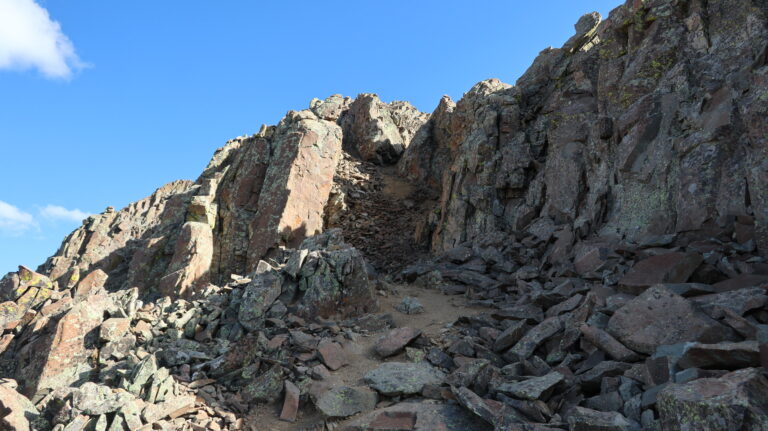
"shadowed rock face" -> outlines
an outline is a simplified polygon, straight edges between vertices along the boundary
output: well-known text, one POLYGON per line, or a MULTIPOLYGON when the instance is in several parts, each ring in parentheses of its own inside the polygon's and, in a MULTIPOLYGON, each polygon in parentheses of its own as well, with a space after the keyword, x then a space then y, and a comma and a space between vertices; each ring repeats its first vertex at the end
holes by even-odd
POLYGON ((686 233, 695 238, 731 234, 734 216, 754 216, 757 243, 763 254, 768 253, 768 197, 766 186, 768 146, 765 122, 756 117, 767 109, 765 40, 768 35, 765 8, 752 1, 734 0, 719 2, 653 0, 642 2, 627 1, 597 27, 594 16, 579 23, 577 34, 563 48, 543 50, 530 69, 512 87, 491 79, 477 84, 456 104, 445 98, 432 115, 422 136, 417 135, 398 165, 402 173, 440 190, 439 218, 430 220, 432 250, 443 251, 490 231, 512 232, 525 230, 533 220, 544 216, 560 227, 573 226, 579 239, 595 233, 637 239, 649 234, 686 233))

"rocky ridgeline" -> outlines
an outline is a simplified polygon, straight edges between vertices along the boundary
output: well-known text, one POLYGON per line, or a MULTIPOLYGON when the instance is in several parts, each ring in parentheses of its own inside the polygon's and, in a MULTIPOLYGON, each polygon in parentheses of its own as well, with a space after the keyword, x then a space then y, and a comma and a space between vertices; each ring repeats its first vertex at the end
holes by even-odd
POLYGON ((445 96, 430 116, 403 102, 384 103, 372 94, 312 101, 308 110, 289 112, 277 126, 263 126, 256 135, 234 139, 218 150, 198 180, 172 182, 141 201, 88 218, 37 271, 23 267, 0 280, 0 428, 81 431, 293 429, 404 430, 768 430, 768 261, 768 4, 761 0, 632 0, 612 11, 606 22, 593 12, 579 19, 574 36, 561 48, 544 50, 514 87, 492 79, 475 85, 457 104, 445 96), (426 330, 442 317, 440 308, 409 296, 391 310, 379 310, 380 302, 414 287, 458 299, 467 312, 435 330, 426 330))

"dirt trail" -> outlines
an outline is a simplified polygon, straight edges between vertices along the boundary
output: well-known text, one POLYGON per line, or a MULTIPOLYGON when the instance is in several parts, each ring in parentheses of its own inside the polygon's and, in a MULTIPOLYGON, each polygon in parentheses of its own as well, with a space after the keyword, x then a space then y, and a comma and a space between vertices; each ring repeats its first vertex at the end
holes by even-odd
MULTIPOLYGON (((413 285, 389 285, 390 291, 380 298, 380 313, 387 313, 391 315, 397 327, 409 327, 421 329, 424 335, 433 340, 438 340, 447 327, 459 317, 480 313, 484 308, 469 306, 463 296, 447 296, 436 290, 432 290, 413 285), (409 315, 397 311, 395 307, 407 296, 415 298, 424 306, 424 313, 409 315)), ((404 353, 383 360, 375 354, 374 347, 377 341, 387 330, 360 336, 354 344, 355 348, 346 350, 349 354, 349 364, 331 374, 345 385, 360 386, 365 384, 363 380, 364 375, 384 362, 396 361, 403 362, 408 361, 404 353)), ((282 404, 281 400, 275 404, 261 406, 252 410, 249 420, 250 430, 269 431, 323 430, 324 418, 310 403, 302 403, 296 423, 281 422, 278 418, 282 404)), ((355 418, 353 417, 343 421, 339 421, 339 425, 355 418)))

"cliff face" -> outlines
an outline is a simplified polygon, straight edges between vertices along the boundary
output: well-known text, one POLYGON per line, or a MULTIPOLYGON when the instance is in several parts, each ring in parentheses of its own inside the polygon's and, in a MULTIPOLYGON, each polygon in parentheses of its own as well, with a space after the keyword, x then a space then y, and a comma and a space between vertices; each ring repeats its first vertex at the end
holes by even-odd
POLYGON ((373 410, 344 424, 344 429, 472 430, 700 429, 766 429, 768 382, 759 367, 768 367, 768 16, 767 0, 629 0, 603 21, 597 13, 582 16, 564 47, 545 49, 514 86, 492 79, 475 84, 457 103, 444 96, 432 114, 422 113, 406 102, 384 103, 374 94, 311 100, 309 109, 289 112, 278 124, 225 143, 196 181, 175 181, 123 209, 89 217, 36 272, 24 267, 0 280, 0 428, 74 430, 191 429, 289 428, 266 420, 274 414, 258 406, 281 399, 283 420, 335 419, 373 410), (379 401, 410 400, 382 409, 379 401), (371 369, 385 358, 401 359, 371 369), (427 307, 429 318, 413 317, 427 307), (316 409, 298 413, 310 401, 316 409), (332 374, 348 364, 352 371, 332 374))
POLYGON ((691 241, 711 237, 729 238, 737 221, 755 226, 757 244, 763 254, 768 253, 768 224, 766 104, 766 7, 760 1, 634 1, 614 10, 605 22, 590 14, 577 23, 577 34, 562 48, 544 50, 513 87, 491 79, 475 85, 456 105, 445 97, 399 163, 402 173, 417 181, 425 180, 441 194, 438 216, 428 221, 433 251, 442 251, 495 230, 507 234, 523 232, 539 220, 578 240, 597 235, 636 242, 653 235, 677 233, 691 241))

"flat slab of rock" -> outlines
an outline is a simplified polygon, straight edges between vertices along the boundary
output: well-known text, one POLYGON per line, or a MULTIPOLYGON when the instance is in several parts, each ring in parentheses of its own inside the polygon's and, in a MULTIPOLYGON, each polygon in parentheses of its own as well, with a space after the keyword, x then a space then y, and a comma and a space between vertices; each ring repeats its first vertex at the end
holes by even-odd
POLYGON ((346 354, 340 345, 337 343, 327 339, 322 339, 318 345, 318 353, 323 362, 329 369, 333 371, 337 370, 348 363, 346 354))
POLYGON ((345 426, 342 431, 390 430, 399 428, 373 427, 377 424, 391 423, 392 418, 397 418, 397 425, 410 424, 410 418, 416 418, 411 428, 401 428, 405 430, 422 431, 492 431, 494 427, 479 419, 465 409, 455 404, 439 404, 412 402, 402 402, 390 407, 379 409, 356 418, 345 426))
POLYGON ((32 428, 29 422, 39 416, 39 413, 31 401, 19 393, 15 389, 16 385, 15 381, 9 380, 0 380, 0 416, 0 429, 7 429, 19 431, 30 431, 32 428))
POLYGON ((536 377, 522 381, 513 383, 507 383, 500 385, 496 388, 498 391, 510 394, 517 398, 531 400, 546 399, 553 388, 564 380, 564 376, 560 373, 555 371, 540 377, 536 377))
POLYGON ((315 403, 316 407, 327 417, 347 417, 359 413, 369 411, 374 409, 378 400, 376 392, 364 387, 358 387, 340 386, 331 389, 325 392, 318 397, 315 403))
POLYGON ((392 329, 390 332, 380 338, 377 342, 375 348, 376 353, 381 357, 384 358, 394 355, 400 352, 412 341, 421 335, 421 330, 408 327, 392 329))
POLYGON ((619 290, 626 293, 639 294, 647 288, 653 285, 663 283, 682 283, 686 282, 703 260, 700 254, 692 253, 673 252, 654 256, 638 262, 633 266, 619 282, 619 290))
POLYGON ((608 322, 608 332, 632 350, 652 355, 658 346, 693 341, 712 343, 732 340, 735 335, 732 330, 719 323, 698 309, 688 300, 670 291, 662 285, 655 285, 617 310, 608 322))
POLYGON ((423 362, 417 363, 411 363, 389 362, 381 365, 377 368, 367 373, 364 378, 365 382, 374 389, 384 395, 391 396, 415 394, 420 393, 422 389, 425 385, 441 385, 445 379, 445 374, 427 363, 423 362))
POLYGON ((768 429, 768 381, 761 370, 754 368, 748 368, 729 373, 719 378, 698 379, 684 384, 670 384, 658 396, 656 405, 659 413, 662 429, 671 431, 698 430, 724 431, 731 430, 757 430, 768 429))
POLYGON ((745 341, 741 342, 726 342, 710 344, 695 343, 687 347, 677 364, 681 369, 694 368, 705 368, 723 370, 733 370, 750 367, 756 367, 760 366, 760 356, 757 341, 745 341))
POLYGON ((615 412, 602 412, 576 406, 568 419, 571 431, 629 431, 631 428, 631 424, 622 414, 615 412))
POLYGON ((280 419, 289 422, 295 422, 298 412, 300 397, 300 391, 298 387, 287 379, 284 383, 285 392, 284 401, 280 416, 280 419))
POLYGON ((526 333, 507 353, 516 357, 520 360, 530 357, 539 345, 563 329, 563 319, 560 316, 556 317, 551 317, 546 319, 526 333))

